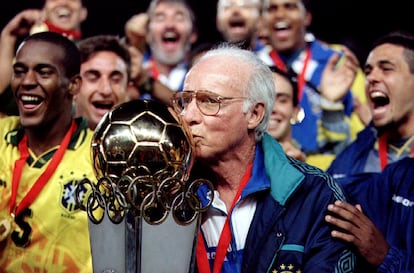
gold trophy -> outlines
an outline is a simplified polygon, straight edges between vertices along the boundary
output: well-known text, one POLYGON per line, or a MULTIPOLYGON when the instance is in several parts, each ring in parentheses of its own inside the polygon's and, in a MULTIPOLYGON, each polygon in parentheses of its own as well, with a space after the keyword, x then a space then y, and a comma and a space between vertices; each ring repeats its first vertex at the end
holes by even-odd
POLYGON ((208 180, 200 179, 189 182, 190 172, 194 162, 194 144, 190 133, 180 117, 173 109, 155 101, 133 100, 119 106, 107 113, 98 125, 94 133, 91 150, 97 181, 83 180, 77 188, 76 197, 78 203, 88 214, 93 266, 94 273, 189 273, 194 271, 195 248, 200 223, 199 214, 210 206, 212 198, 202 200, 197 193, 201 188, 205 192, 213 193, 213 186, 208 180))

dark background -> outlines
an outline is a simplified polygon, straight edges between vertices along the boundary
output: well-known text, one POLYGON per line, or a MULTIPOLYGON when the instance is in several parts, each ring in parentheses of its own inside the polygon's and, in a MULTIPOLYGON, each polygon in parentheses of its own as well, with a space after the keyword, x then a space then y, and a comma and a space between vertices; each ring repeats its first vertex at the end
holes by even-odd
MULTIPOLYGON (((375 38, 391 30, 400 29, 414 32, 413 11, 408 7, 409 1, 397 0, 392 1, 364 0, 311 0, 313 19, 310 29, 318 38, 333 43, 343 43, 350 47, 357 55, 362 63, 365 59, 369 46, 375 38)), ((124 23, 133 15, 146 10, 149 0, 86 0, 89 13, 87 21, 82 26, 84 37, 100 34, 116 34, 122 36, 124 23)), ((212 42, 218 41, 220 37, 215 28, 215 12, 217 0, 190 0, 198 21, 199 35, 198 43, 207 41, 212 42)), ((15 0, 13 1, 4 1, 0 13, 0 26, 2 27, 18 12, 26 8, 41 7, 42 0, 15 0)))

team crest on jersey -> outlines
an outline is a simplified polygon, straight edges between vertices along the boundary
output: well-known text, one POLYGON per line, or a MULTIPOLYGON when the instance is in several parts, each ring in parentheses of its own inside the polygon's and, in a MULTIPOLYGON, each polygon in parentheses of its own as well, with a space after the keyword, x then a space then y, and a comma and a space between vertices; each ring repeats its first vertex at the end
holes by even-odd
MULTIPOLYGON (((79 180, 74 179, 67 182, 63 185, 63 191, 61 201, 62 206, 69 212, 73 212, 79 209, 79 207, 76 201, 76 197, 75 192, 77 187, 79 183, 79 180)), ((78 190, 78 194, 79 194, 82 200, 85 195, 87 190, 84 186, 80 186, 78 190)))
POLYGON ((271 271, 273 273, 302 273, 302 271, 298 268, 294 268, 296 267, 292 264, 281 264, 271 271))

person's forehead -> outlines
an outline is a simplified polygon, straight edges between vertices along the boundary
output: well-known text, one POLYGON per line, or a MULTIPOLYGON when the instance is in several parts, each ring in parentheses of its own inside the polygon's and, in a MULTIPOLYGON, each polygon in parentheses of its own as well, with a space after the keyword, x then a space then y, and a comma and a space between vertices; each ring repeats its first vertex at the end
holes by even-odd
MULTIPOLYGON (((231 56, 211 56, 199 62, 192 68, 188 74, 188 82, 202 85, 196 87, 202 89, 208 89, 212 86, 213 88, 226 86, 226 88, 219 88, 221 91, 239 90, 247 85, 250 74, 250 70, 247 64, 231 56)), ((221 95, 229 95, 216 91, 221 95)))
POLYGON ((259 5, 261 1, 262 0, 219 0, 218 3, 219 6, 232 4, 235 5, 241 6, 246 5, 259 5))
POLYGON ((183 3, 171 2, 160 2, 155 8, 153 14, 162 13, 181 13, 185 14, 189 16, 190 15, 190 11, 189 10, 183 3))
POLYGON ((291 82, 285 77, 277 73, 273 73, 274 82, 275 86, 276 94, 288 94, 292 96, 293 94, 293 87, 291 82))
POLYGON ((404 50, 404 47, 402 45, 398 45, 390 43, 384 43, 377 46, 373 49, 372 48, 373 53, 375 51, 379 52, 380 51, 389 51, 393 53, 396 52, 400 53, 400 52, 404 50))
POLYGON ((55 56, 63 56, 63 49, 61 46, 51 42, 46 41, 34 40, 30 40, 23 42, 19 47, 16 54, 16 59, 19 55, 26 54, 34 54, 30 57, 38 57, 38 55, 45 55, 44 58, 55 56), (36 52, 36 54, 32 53, 29 52, 36 52))
POLYGON ((65 70, 64 64, 63 66, 64 54, 62 48, 55 44, 42 41, 33 41, 31 40, 24 43, 18 50, 16 54, 15 63, 18 64, 22 64, 29 67, 41 66, 45 66, 54 67, 61 72, 65 70))
POLYGON ((93 54, 85 61, 81 64, 81 70, 94 68, 96 70, 102 70, 109 71, 118 70, 127 73, 127 65, 125 61, 118 55, 114 52, 110 51, 99 51, 94 54, 93 54))
POLYGON ((376 47, 369 52, 366 62, 368 63, 371 62, 381 60, 381 61, 386 60, 390 60, 403 59, 403 55, 404 47, 397 45, 386 43, 387 44, 382 44, 376 47))
POLYGON ((264 0, 263 3, 264 6, 267 6, 271 4, 272 5, 282 5, 286 3, 297 3, 302 5, 303 3, 303 1, 301 0, 264 0))
POLYGON ((218 70, 222 70, 224 74, 228 74, 237 73, 245 70, 245 67, 248 66, 245 62, 233 56, 221 54, 222 55, 214 55, 202 56, 199 62, 194 66, 201 67, 208 71, 215 72, 218 70))
MULTIPOLYGON (((57 3, 60 1, 52 0, 44 0, 44 5, 53 3, 57 3)), ((81 0, 69 0, 71 1, 67 1, 73 3, 78 3, 82 5, 83 5, 83 2, 85 1, 81 0)))

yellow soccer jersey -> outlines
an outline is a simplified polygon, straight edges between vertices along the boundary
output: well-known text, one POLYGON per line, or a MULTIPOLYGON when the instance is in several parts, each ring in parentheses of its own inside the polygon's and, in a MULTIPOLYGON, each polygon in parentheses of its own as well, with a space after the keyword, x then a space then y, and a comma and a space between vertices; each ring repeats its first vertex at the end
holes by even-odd
MULTIPOLYGON (((17 217, 10 236, 0 243, 0 272, 51 272, 55 273, 66 272, 92 272, 92 262, 89 237, 87 213, 76 206, 75 197, 75 188, 78 182, 84 178, 95 179, 90 153, 90 146, 93 132, 87 127, 86 119, 75 119, 79 127, 73 136, 62 160, 50 179, 30 206, 17 217)), ((11 195, 11 191, 14 163, 20 156, 17 145, 23 136, 18 117, 8 117, 0 119, 0 220, 8 218, 11 195)), ((16 202, 17 206, 40 175, 46 168, 53 154, 54 149, 37 158, 31 154, 23 170, 19 186, 16 202)))

